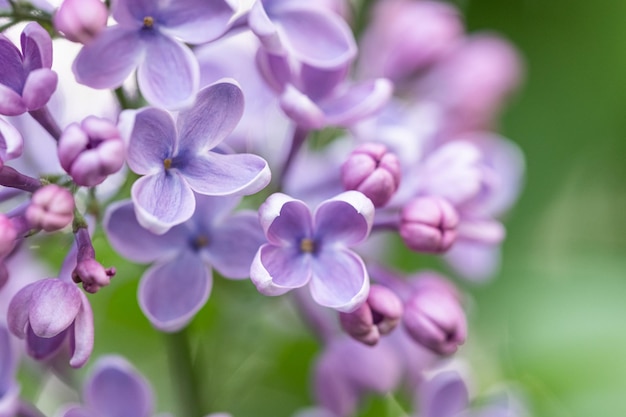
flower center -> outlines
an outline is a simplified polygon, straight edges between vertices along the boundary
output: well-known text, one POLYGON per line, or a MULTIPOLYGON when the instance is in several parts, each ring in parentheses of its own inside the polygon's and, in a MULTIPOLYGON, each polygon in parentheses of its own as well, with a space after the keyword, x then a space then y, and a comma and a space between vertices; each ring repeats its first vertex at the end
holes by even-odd
POLYGON ((166 170, 169 170, 171 168, 172 164, 172 160, 171 158, 167 158, 163 160, 163 165, 166 170))
POLYGON ((208 246, 209 242, 207 237, 203 235, 200 235, 196 237, 193 243, 195 248, 198 249, 208 246))
POLYGON ((312 239, 308 238, 303 238, 300 242, 300 248, 301 252, 306 253, 314 253, 315 251, 315 243, 312 239))
POLYGON ((150 16, 147 16, 143 18, 143 22, 144 28, 152 28, 154 24, 154 18, 150 16))

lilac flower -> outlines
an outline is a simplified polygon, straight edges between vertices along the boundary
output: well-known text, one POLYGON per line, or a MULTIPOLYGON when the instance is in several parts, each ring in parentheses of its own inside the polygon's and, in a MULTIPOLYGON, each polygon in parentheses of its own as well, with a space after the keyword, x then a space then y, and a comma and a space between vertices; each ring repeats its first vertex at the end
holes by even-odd
POLYGON ((0 168, 5 164, 3 163, 21 156, 23 149, 23 140, 22 136, 17 129, 3 119, 0 119, 0 168))
POLYGON ((263 235, 256 216, 252 211, 245 211, 229 216, 230 211, 240 202, 238 197, 217 197, 197 196, 197 210, 191 219, 161 235, 156 235, 142 228, 138 222, 130 202, 117 203, 109 207, 104 220, 104 226, 112 246, 125 257, 137 262, 153 264, 142 276, 139 288, 139 303, 144 313, 155 327, 164 331, 176 331, 184 327, 207 301, 212 287, 211 266, 226 278, 239 279, 247 277, 254 254, 263 241, 263 235))
POLYGON ((368 237, 373 221, 374 207, 371 201, 358 191, 347 191, 320 204, 313 215, 305 203, 280 193, 271 195, 259 209, 259 217, 268 242, 259 248, 251 268, 250 276, 259 291, 266 295, 281 295, 292 289, 302 287, 308 284, 313 298, 318 304, 345 312, 351 312, 364 302, 369 291, 369 277, 362 259, 347 247, 363 242, 368 237))
POLYGON ((8 314, 8 323, 10 331, 20 338, 26 339, 27 353, 36 359, 43 360, 55 354, 61 347, 64 341, 69 338, 71 354, 70 365, 74 367, 82 367, 87 361, 92 351, 94 334, 92 309, 86 297, 73 283, 63 279, 47 278, 28 285, 21 289, 10 302, 8 314))
POLYGON ((207 42, 217 38, 226 31, 233 12, 225 0, 181 0, 166 2, 131 0, 120 0, 115 2, 112 14, 119 24, 105 29, 100 35, 81 50, 74 63, 74 72, 78 82, 94 88, 118 88, 134 69, 138 68, 138 84, 143 95, 153 105, 174 109, 190 105, 193 101, 199 85, 199 71, 198 64, 192 52, 183 42, 195 44, 207 42))
POLYGON ((173 226, 188 220, 194 212, 195 200, 193 191, 206 195, 253 194, 269 184, 270 174, 266 161, 253 154, 235 154, 227 155, 210 151, 221 143, 237 124, 243 112, 243 95, 238 85, 225 81, 211 85, 200 92, 193 107, 180 113, 175 124, 171 116, 165 111, 153 108, 142 109, 136 113, 128 147, 128 164, 133 171, 143 176, 134 183, 131 192, 138 219, 141 225, 156 233, 163 233, 173 226))
POLYGON ((100 357, 95 364, 83 386, 83 397, 84 405, 72 405, 65 408, 62 417, 117 417, 126 415, 136 417, 149 417, 153 416, 154 400, 152 389, 146 379, 129 363, 121 357, 112 355, 100 357))
POLYGON ((416 398, 418 402, 419 413, 416 414, 420 417, 458 417, 460 413, 466 409, 469 404, 469 396, 467 388, 464 382, 456 371, 444 371, 438 373, 433 377, 424 381, 420 386, 416 398))
POLYGON ((65 0, 54 14, 53 19, 53 23, 56 30, 61 32, 68 40, 81 43, 86 44, 93 40, 106 26, 108 15, 108 10, 104 3, 99 0, 65 0))
POLYGON ((39 109, 45 106, 56 88, 58 79, 57 74, 50 69, 52 64, 52 43, 49 34, 37 23, 29 23, 24 29, 21 35, 21 52, 1 33, 0 38, 0 114, 12 116, 39 109))
POLYGON ((336 68, 344 65, 353 59, 357 52, 356 44, 349 26, 338 16, 323 5, 317 5, 313 2, 304 2, 297 0, 258 0, 253 4, 248 17, 248 23, 251 29, 258 37, 267 51, 273 54, 286 55, 315 68, 336 68))
POLYGON ((19 394, 20 388, 16 381, 15 376, 17 369, 18 360, 17 353, 12 345, 8 329, 0 322, 0 417, 12 417, 16 414, 19 404, 19 394))

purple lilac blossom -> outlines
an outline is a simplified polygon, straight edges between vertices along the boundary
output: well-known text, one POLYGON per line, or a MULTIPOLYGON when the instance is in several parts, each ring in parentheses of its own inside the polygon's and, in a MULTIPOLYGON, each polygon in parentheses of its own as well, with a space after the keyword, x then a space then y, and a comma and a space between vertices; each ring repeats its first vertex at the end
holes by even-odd
POLYGON ((216 196, 252 194, 265 187, 270 182, 270 172, 266 161, 254 154, 223 154, 211 151, 222 142, 238 123, 243 111, 243 94, 234 82, 222 81, 207 87, 200 92, 194 106, 179 113, 176 123, 167 112, 154 108, 141 109, 135 114, 127 152, 128 165, 135 172, 143 176, 134 183, 131 192, 139 224, 155 233, 164 233, 173 226, 183 223, 191 217, 195 208, 194 191, 199 194, 216 196))
POLYGON ((21 44, 22 52, 7 38, 0 33, 0 60, 1 64, 0 77, 0 114, 12 116, 39 109, 44 107, 57 87, 58 78, 56 73, 50 69, 52 64, 52 42, 49 34, 37 23, 29 23, 24 29, 21 35, 21 44))
POLYGON ((148 417, 153 416, 154 400, 152 389, 146 379, 129 363, 121 357, 110 355, 98 359, 83 386, 83 405, 67 405, 60 415, 64 417, 117 417, 121 416, 148 417))
POLYGON ((432 377, 423 381, 419 388, 416 398, 418 412, 415 416, 424 417, 458 417, 460 413, 466 409, 469 404, 469 398, 468 389, 458 373, 454 371, 443 371, 437 373, 432 377))
POLYGON ((281 193, 272 194, 259 209, 259 218, 268 242, 259 248, 250 271, 250 277, 261 293, 272 296, 279 295, 308 284, 312 297, 318 304, 345 312, 351 312, 366 300, 369 289, 369 277, 363 261, 357 254, 348 248, 364 241, 368 237, 373 221, 374 207, 371 201, 358 191, 348 191, 321 203, 313 214, 305 203, 281 193))
POLYGON ((102 1, 98 0, 64 0, 53 16, 53 22, 55 29, 63 34, 65 38, 71 41, 86 44, 93 40, 106 26, 108 15, 108 9, 102 1))
POLYGON ((74 63, 74 71, 77 81, 94 88, 119 88, 126 78, 137 68, 138 85, 144 97, 153 105, 173 109, 179 109, 192 104, 199 86, 199 66, 193 54, 185 43, 197 44, 214 40, 226 32, 234 12, 225 0, 180 0, 168 2, 151 2, 136 0, 119 0, 113 3, 112 15, 119 24, 107 28, 96 38, 82 49, 74 63))
POLYGON ((349 27, 341 18, 323 5, 317 5, 313 2, 303 2, 299 0, 257 0, 253 5, 248 16, 248 24, 252 31, 257 35, 265 49, 272 54, 287 56, 309 66, 321 69, 331 69, 341 67, 347 64, 355 57, 357 50, 356 43, 349 27), (310 41, 315 38, 315 42, 310 41))
POLYGON ((260 70, 269 86, 278 94, 281 108, 298 125, 306 129, 318 129, 330 126, 348 127, 380 110, 390 97, 393 89, 391 82, 382 78, 353 83, 346 81, 350 66, 349 62, 338 67, 328 68, 317 68, 304 62, 290 60, 287 56, 272 54, 259 49, 257 60, 260 70))
POLYGON ((90 357, 93 347, 94 332, 92 311, 89 302, 84 294, 70 281, 65 279, 47 278, 28 285, 20 290, 10 302, 8 314, 8 324, 12 333, 22 339, 26 339, 26 346, 28 354, 39 361, 50 357, 59 351, 66 339, 69 339, 71 353, 70 366, 75 367, 82 367, 90 357))
POLYGON ((19 396, 20 388, 15 378, 18 362, 18 358, 17 353, 12 344, 10 333, 6 327, 0 322, 0 417, 11 417, 15 416, 19 405, 19 396))
POLYGON ((131 202, 124 202, 111 205, 105 215, 104 226, 110 242, 114 249, 127 258, 140 263, 153 263, 141 278, 138 297, 140 305, 144 313, 156 328, 168 332, 180 330, 189 322, 206 302, 212 287, 212 267, 226 278, 238 279, 247 278, 253 257, 264 239, 256 214, 248 210, 229 215, 239 201, 238 197, 217 197, 197 196, 197 207, 193 217, 185 223, 174 227, 164 234, 156 235, 141 227, 137 220, 131 202))

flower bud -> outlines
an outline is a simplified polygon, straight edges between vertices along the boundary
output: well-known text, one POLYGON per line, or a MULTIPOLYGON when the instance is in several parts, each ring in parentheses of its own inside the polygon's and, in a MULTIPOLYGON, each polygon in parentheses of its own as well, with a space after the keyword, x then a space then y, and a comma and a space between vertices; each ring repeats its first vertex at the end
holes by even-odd
POLYGON ((80 125, 74 123, 67 127, 60 138, 58 146, 58 155, 62 166, 72 177, 77 184, 84 186, 94 186, 103 182, 107 176, 120 170, 124 162, 124 145, 117 127, 108 120, 90 116, 82 121, 80 125))
POLYGON ((72 280, 76 283, 82 283, 85 290, 90 293, 94 293, 98 292, 100 288, 109 285, 112 277, 117 273, 114 267, 108 268, 104 268, 99 262, 95 260, 95 252, 87 228, 80 228, 75 232, 76 239, 77 251, 76 266, 72 272, 72 280))
POLYGON ((405 305, 405 312, 403 316, 403 324, 408 333, 415 341, 436 353, 443 355, 449 355, 457 351, 458 346, 464 343, 467 335, 467 324, 465 314, 461 307, 456 289, 443 279, 435 277, 428 277, 420 283, 405 305))
POLYGON ((0 214, 0 259, 5 258, 13 250, 18 233, 10 218, 3 214, 0 214))
POLYGON ((408 202, 402 209, 399 232, 406 245, 413 251, 431 253, 441 253, 447 251, 452 245, 456 238, 456 228, 459 222, 459 216, 453 206, 444 199, 439 197, 430 196, 416 198, 408 202))
POLYGON ((53 22, 55 29, 63 34, 65 38, 71 41, 86 44, 95 38, 106 26, 108 15, 107 9, 103 2, 99 0, 65 0, 53 16, 53 22))
POLYGON ((341 167, 341 173, 343 185, 346 190, 356 190, 362 192, 374 203, 375 207, 382 207, 389 201, 398 188, 401 176, 399 160, 395 154, 389 152, 384 145, 376 143, 365 143, 354 150, 341 167))
POLYGON ((65 227, 71 223, 73 219, 73 213, 75 205, 74 199, 71 193, 67 190, 57 185, 52 184, 42 187, 33 194, 30 204, 26 210, 25 216, 27 220, 33 228, 42 229, 48 232, 56 231, 65 227))
POLYGON ((343 329, 355 339, 365 344, 373 346, 379 341, 381 335, 389 334, 397 325, 402 315, 403 309, 402 304, 398 296, 392 290, 380 285, 372 285, 367 300, 357 309, 350 313, 340 313, 340 322, 343 329))

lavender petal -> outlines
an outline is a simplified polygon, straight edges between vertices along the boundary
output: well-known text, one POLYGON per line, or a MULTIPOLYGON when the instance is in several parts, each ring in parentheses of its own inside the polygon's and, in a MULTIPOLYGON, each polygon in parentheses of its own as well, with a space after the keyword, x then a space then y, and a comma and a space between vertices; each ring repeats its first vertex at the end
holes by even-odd
POLYGON ((29 72, 42 68, 51 68, 53 55, 52 50, 52 41, 50 35, 42 26, 35 22, 30 22, 24 29, 21 35, 21 46, 24 58, 24 69, 29 72))
POLYGON ((26 348, 28 355, 37 360, 44 360, 50 358, 60 350, 67 336, 68 330, 63 331, 55 336, 48 338, 37 336, 29 326, 26 337, 26 348))
POLYGON ((0 83, 0 114, 8 116, 15 116, 20 115, 24 113, 28 110, 21 96, 13 90, 5 85, 0 83))
POLYGON ((469 402, 467 389, 464 382, 456 372, 450 371, 444 371, 421 385, 420 399, 421 413, 424 417, 452 417, 456 416, 468 406, 469 402))
POLYGON ((319 105, 326 116, 326 123, 330 125, 347 127, 373 114, 382 108, 391 97, 393 86, 391 82, 385 79, 376 79, 359 83, 351 86, 342 94, 338 96, 320 103, 319 105))
POLYGON ((71 338, 72 356, 69 362, 71 367, 76 368, 82 367, 88 361, 93 350, 94 342, 94 332, 93 313, 89 301, 83 292, 79 292, 82 301, 80 309, 75 319, 74 325, 72 329, 72 340, 71 338))
POLYGON ((213 41, 225 33, 229 26, 230 19, 233 15, 234 11, 226 1, 222 0, 215 0, 208 2, 204 0, 177 0, 169 3, 164 9, 160 11, 161 17, 160 21, 162 25, 161 30, 169 35, 180 39, 187 43, 198 44, 213 41))
POLYGON ((270 243, 276 245, 298 245, 297 239, 305 237, 313 238, 313 228, 312 217, 309 209, 305 203, 282 193, 274 193, 259 207, 259 217, 261 225, 270 243))
POLYGON ((57 88, 58 78, 57 74, 54 71, 44 68, 31 71, 26 79, 26 80, 22 94, 22 98, 28 110, 36 110, 41 108, 46 105, 52 95, 57 88))
POLYGON ((262 294, 270 296, 282 295, 292 289, 301 287, 307 284, 311 278, 311 270, 312 259, 310 255, 300 255, 298 248, 292 247, 280 247, 264 244, 258 251, 252 263, 250 270, 250 276, 251 280, 262 294))
POLYGON ((22 154, 23 148, 23 139, 21 134, 14 126, 2 119, 0 119, 0 160, 4 162, 5 161, 17 158, 22 154))
POLYGON ((34 334, 40 337, 49 338, 57 335, 68 328, 72 323, 81 308, 82 301, 81 292, 73 283, 69 283, 58 279, 46 279, 36 283, 36 289, 32 296, 32 302, 29 314, 29 322, 34 334))
POLYGON ((127 161, 130 168, 136 173, 142 175, 150 174, 162 171, 165 158, 170 158, 175 151, 177 135, 174 122, 171 116, 166 112, 162 110, 153 108, 148 108, 135 113, 134 122, 128 143, 127 156, 127 161))
POLYGON ((373 203, 364 195, 357 191, 347 191, 331 199, 324 201, 316 210, 314 214, 314 221, 317 235, 326 242, 336 242, 350 246, 360 243, 366 239, 372 227, 375 209, 373 203))

